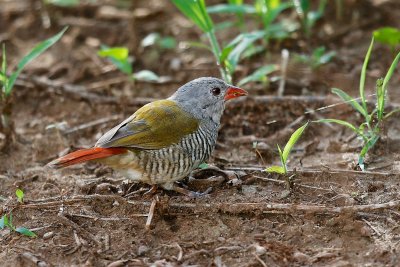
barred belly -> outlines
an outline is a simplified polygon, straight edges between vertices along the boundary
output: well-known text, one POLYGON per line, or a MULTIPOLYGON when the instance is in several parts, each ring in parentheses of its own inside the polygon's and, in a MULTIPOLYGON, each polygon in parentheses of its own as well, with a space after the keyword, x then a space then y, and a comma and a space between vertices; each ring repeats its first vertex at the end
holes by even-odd
POLYGON ((173 183, 187 176, 210 156, 216 142, 217 135, 211 131, 204 130, 200 128, 196 132, 185 137, 178 143, 165 148, 154 150, 130 150, 128 153, 111 157, 107 160, 107 164, 119 171, 123 175, 130 179, 135 180, 154 185, 159 184, 166 189, 172 189, 173 183))

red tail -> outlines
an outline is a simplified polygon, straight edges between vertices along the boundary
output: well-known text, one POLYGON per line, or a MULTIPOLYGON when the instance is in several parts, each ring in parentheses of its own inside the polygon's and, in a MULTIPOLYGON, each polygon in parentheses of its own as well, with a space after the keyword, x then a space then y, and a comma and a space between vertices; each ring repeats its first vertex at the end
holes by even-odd
POLYGON ((111 156, 125 153, 127 150, 123 148, 108 148, 95 147, 87 149, 82 149, 68 154, 64 156, 54 160, 46 165, 56 169, 61 168, 80 163, 91 160, 105 158, 111 156))

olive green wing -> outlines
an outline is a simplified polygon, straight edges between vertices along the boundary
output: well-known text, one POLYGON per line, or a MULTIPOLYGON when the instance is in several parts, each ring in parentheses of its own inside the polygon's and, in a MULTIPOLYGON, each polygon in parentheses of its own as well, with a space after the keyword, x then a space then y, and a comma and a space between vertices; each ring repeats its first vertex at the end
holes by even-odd
POLYGON ((178 143, 183 137, 196 131, 199 126, 199 121, 183 110, 172 100, 160 100, 148 104, 139 109, 130 117, 109 131, 100 138, 96 144, 99 147, 123 147, 145 149, 160 149, 178 143))

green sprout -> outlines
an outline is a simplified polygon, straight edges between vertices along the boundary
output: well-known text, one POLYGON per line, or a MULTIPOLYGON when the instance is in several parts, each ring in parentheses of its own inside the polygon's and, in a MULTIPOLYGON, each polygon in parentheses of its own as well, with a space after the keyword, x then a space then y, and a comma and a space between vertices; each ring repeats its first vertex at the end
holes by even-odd
POLYGON ((9 75, 7 73, 7 66, 6 49, 3 43, 2 50, 2 58, 0 74, 0 108, 1 106, 0 115, 0 132, 4 132, 7 141, 10 138, 13 132, 13 124, 11 120, 12 102, 10 97, 16 81, 18 77, 27 64, 28 64, 44 52, 58 41, 69 27, 65 27, 64 29, 54 36, 36 45, 28 54, 24 56, 18 64, 16 70, 9 75))
POLYGON ((366 155, 370 149, 374 147, 380 136, 384 120, 396 112, 400 111, 400 110, 395 110, 385 115, 385 104, 387 93, 387 87, 389 82, 400 59, 400 53, 397 54, 386 74, 385 78, 378 79, 376 83, 376 94, 377 98, 375 107, 369 114, 367 107, 367 103, 365 95, 365 88, 366 70, 374 43, 374 39, 373 37, 364 61, 360 78, 359 94, 360 94, 361 103, 357 102, 357 100, 338 88, 333 88, 332 92, 339 96, 343 100, 347 103, 363 116, 364 122, 357 126, 343 120, 335 119, 321 119, 316 122, 337 123, 350 129, 358 135, 362 140, 363 146, 359 155, 358 163, 361 169, 365 171, 364 160, 366 155))
MULTIPOLYGON (((240 34, 225 46, 221 46, 218 42, 215 34, 216 28, 208 12, 213 13, 222 12, 222 9, 229 10, 237 10, 234 12, 248 12, 250 8, 246 5, 243 5, 242 1, 229 1, 229 6, 215 6, 214 10, 212 9, 206 9, 205 2, 204 0, 172 0, 179 10, 202 30, 208 38, 211 47, 206 46, 205 48, 211 50, 216 60, 222 78, 228 83, 232 83, 232 76, 237 68, 240 60, 243 59, 244 55, 253 45, 257 41, 264 38, 266 34, 265 31, 256 31, 240 34)), ((270 68, 277 68, 273 65, 255 70, 255 73, 249 75, 250 78, 241 81, 241 84, 252 81, 259 81, 264 79, 266 75, 270 72, 270 68)), ((196 46, 205 47, 202 45, 196 44, 196 46)), ((247 56, 251 55, 249 52, 247 56)))
POLYGON ((109 59, 120 71, 126 74, 133 80, 145 81, 150 82, 156 82, 160 79, 158 75, 153 72, 149 70, 144 70, 134 73, 132 67, 131 63, 129 59, 129 53, 128 48, 124 47, 109 47, 103 46, 98 52, 98 56, 109 59))
POLYGON ((23 203, 24 199, 24 194, 23 190, 22 190, 18 188, 15 193, 17 198, 18 202, 23 203))
POLYGON ((226 82, 231 83, 232 79, 230 74, 225 67, 221 58, 221 49, 216 37, 214 24, 212 20, 207 12, 205 2, 204 0, 172 0, 172 1, 178 9, 206 34, 209 40, 211 47, 211 49, 217 61, 221 75, 221 76, 226 82))
POLYGON ((291 136, 289 140, 282 151, 282 150, 278 144, 277 146, 281 162, 281 166, 273 166, 266 168, 266 172, 272 173, 276 173, 280 174, 285 175, 288 173, 287 166, 287 161, 291 151, 293 147, 297 142, 301 136, 308 125, 308 121, 306 124, 296 130, 291 136))
POLYGON ((312 69, 316 69, 322 65, 323 65, 331 61, 336 54, 334 51, 332 51, 326 52, 326 48, 322 46, 315 49, 314 50, 311 55, 307 55, 303 54, 299 55, 296 56, 296 60, 300 62, 304 63, 310 66, 311 66, 312 69))
POLYGON ((28 228, 22 227, 16 227, 14 226, 12 221, 13 217, 11 211, 9 216, 8 217, 5 213, 1 218, 0 221, 0 229, 4 229, 6 228, 10 229, 11 232, 16 232, 21 234, 25 236, 32 237, 37 237, 37 236, 34 232, 29 230, 28 228))
POLYGON ((311 35, 311 30, 315 24, 317 20, 318 20, 324 15, 326 4, 327 6, 327 0, 320 0, 318 8, 316 11, 311 10, 311 0, 292 0, 295 7, 295 9, 301 21, 302 27, 305 34, 308 39, 311 35))
POLYGON ((381 43, 389 46, 393 54, 394 54, 396 48, 400 43, 400 30, 396 28, 390 27, 383 27, 374 31, 373 34, 375 40, 381 43))

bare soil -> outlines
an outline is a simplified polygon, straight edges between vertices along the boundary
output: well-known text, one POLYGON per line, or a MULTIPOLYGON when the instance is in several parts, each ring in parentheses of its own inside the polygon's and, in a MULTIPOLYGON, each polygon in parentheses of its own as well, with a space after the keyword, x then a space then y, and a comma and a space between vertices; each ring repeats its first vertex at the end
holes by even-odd
MULTIPOLYGON (((65 25, 71 25, 62 40, 29 66, 18 81, 14 93, 13 119, 16 126, 17 142, 0 155, 0 215, 12 212, 14 225, 33 229, 39 237, 30 238, 0 229, 0 266, 338 266, 400 266, 400 137, 399 114, 387 120, 384 137, 367 159, 367 171, 361 172, 356 165, 361 143, 350 131, 339 126, 311 123, 292 153, 289 163, 291 190, 288 178, 264 173, 265 167, 279 163, 275 144, 284 145, 292 132, 306 121, 327 118, 347 119, 355 123, 362 119, 344 104, 315 112, 308 112, 341 101, 330 93, 330 87, 339 87, 356 97, 362 63, 373 30, 383 26, 400 27, 400 2, 392 1, 343 1, 347 7, 341 20, 335 19, 335 5, 330 0, 325 16, 316 26, 309 41, 300 35, 281 42, 271 42, 267 56, 259 55, 243 62, 235 77, 236 81, 265 63, 280 63, 280 49, 287 48, 292 53, 308 53, 322 45, 338 54, 333 61, 315 70, 293 63, 290 68, 284 96, 276 97, 278 82, 246 85, 251 96, 228 104, 223 119, 217 146, 209 162, 210 168, 193 174, 196 179, 183 181, 191 190, 203 191, 212 185, 212 193, 194 200, 173 192, 159 190, 153 195, 144 193, 151 187, 141 184, 133 184, 104 166, 92 163, 57 171, 46 169, 45 164, 60 155, 81 147, 89 147, 108 129, 152 99, 166 98, 182 84, 199 76, 219 76, 211 52, 181 45, 174 49, 142 48, 139 42, 152 31, 176 38, 178 42, 199 40, 202 34, 167 1, 101 1, 84 3, 70 8, 43 6, 42 1, 30 0, 0 1, 0 42, 6 44, 9 63, 12 67, 33 45, 57 32, 65 25), (160 75, 170 77, 163 83, 131 82, 108 61, 100 58, 96 54, 100 44, 129 47, 134 57, 133 67, 135 71, 149 69, 160 75), (19 187, 26 193, 24 204, 16 202, 15 191, 19 187), (154 215, 150 224, 145 224, 155 202, 154 215)), ((375 80, 384 75, 393 58, 391 50, 377 43, 368 70, 368 94, 373 93, 375 80)), ((400 76, 397 70, 390 85, 388 110, 393 110, 400 105, 400 76)), ((237 32, 223 31, 217 34, 226 44, 237 32)), ((232 16, 215 16, 216 20, 232 19, 232 16)), ((210 5, 222 1, 206 1, 210 5)))

